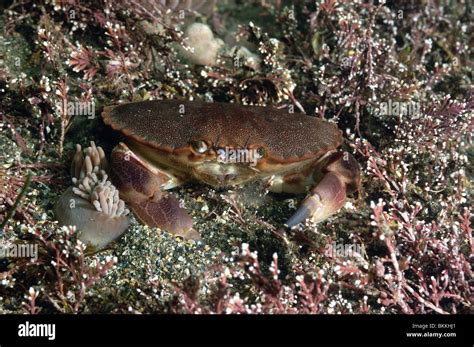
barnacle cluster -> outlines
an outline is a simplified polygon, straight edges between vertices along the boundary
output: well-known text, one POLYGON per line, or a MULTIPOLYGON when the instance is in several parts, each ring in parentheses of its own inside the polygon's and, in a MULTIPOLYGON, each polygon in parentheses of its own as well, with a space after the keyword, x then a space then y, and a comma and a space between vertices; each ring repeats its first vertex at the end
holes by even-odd
POLYGON ((101 147, 97 147, 93 141, 90 146, 83 151, 80 145, 77 145, 71 168, 73 186, 67 189, 59 199, 55 209, 57 218, 62 225, 74 225, 80 232, 79 239, 89 245, 95 250, 99 250, 123 234, 129 225, 128 210, 125 206, 124 201, 119 198, 119 192, 108 179, 108 176, 104 170, 107 166, 105 155, 101 147))

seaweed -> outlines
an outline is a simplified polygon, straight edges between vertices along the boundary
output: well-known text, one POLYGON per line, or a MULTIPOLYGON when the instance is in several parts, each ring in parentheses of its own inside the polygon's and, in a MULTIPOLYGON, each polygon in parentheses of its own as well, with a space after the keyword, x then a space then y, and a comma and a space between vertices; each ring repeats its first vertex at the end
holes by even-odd
POLYGON ((0 313, 136 313, 140 312, 209 313, 471 313, 473 304, 472 165, 472 64, 469 59, 472 38, 469 2, 429 2, 267 1, 186 2, 144 1, 37 1, 24 0, 0 4, 0 221, 3 229, 0 238, 0 251, 27 244, 37 250, 36 257, 0 256, 0 313), (308 225, 289 233, 279 227, 294 210, 302 197, 275 197, 258 184, 221 191, 190 185, 174 191, 192 215, 204 243, 187 242, 132 220, 128 233, 100 253, 88 254, 73 228, 59 228, 51 209, 70 180, 68 171, 76 142, 85 145, 92 139, 109 152, 115 141, 98 117, 104 106, 122 102, 169 98, 229 102, 292 108, 336 123, 345 132, 344 148, 354 154, 363 169, 361 192, 350 198, 341 212, 316 226, 308 225), (223 43, 211 65, 197 65, 182 53, 190 49, 184 33, 191 23, 204 23, 223 43), (77 105, 93 106, 80 112, 77 105))

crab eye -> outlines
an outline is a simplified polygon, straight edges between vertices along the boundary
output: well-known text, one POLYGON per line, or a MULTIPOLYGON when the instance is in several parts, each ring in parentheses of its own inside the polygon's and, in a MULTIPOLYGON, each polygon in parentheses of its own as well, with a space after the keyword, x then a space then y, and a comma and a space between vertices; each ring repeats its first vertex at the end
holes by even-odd
POLYGON ((259 159, 263 158, 266 154, 266 149, 263 147, 259 147, 256 152, 257 156, 259 159))
POLYGON ((205 141, 201 140, 200 140, 193 143, 193 149, 197 152, 201 154, 205 153, 208 149, 208 147, 205 141))

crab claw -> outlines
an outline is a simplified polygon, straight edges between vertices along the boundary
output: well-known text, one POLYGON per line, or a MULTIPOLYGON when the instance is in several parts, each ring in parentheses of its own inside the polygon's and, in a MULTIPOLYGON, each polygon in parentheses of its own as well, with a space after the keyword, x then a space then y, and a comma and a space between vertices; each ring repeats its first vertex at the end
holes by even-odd
POLYGON ((180 207, 178 199, 170 195, 165 195, 155 202, 151 199, 145 200, 138 203, 130 203, 129 205, 139 220, 143 223, 153 227, 158 227, 168 231, 176 235, 182 236, 184 239, 199 240, 201 239, 200 234, 192 228, 193 222, 186 210, 180 207))
POLYGON ((289 228, 291 228, 303 222, 308 218, 311 218, 312 222, 318 223, 324 220, 333 214, 344 205, 346 194, 346 190, 344 185, 335 174, 329 172, 323 179, 316 188, 312 190, 310 195, 305 199, 300 207, 286 223, 289 228))
POLYGON ((181 207, 177 198, 161 190, 162 187, 174 183, 172 178, 165 173, 151 167, 146 161, 142 160, 132 152, 128 148, 125 144, 121 143, 113 150, 111 157, 111 178, 114 184, 120 190, 120 196, 127 204, 141 222, 151 227, 157 227, 187 239, 199 240, 201 235, 192 228, 193 223, 192 219, 185 209, 181 207))
POLYGON ((287 227, 292 228, 310 218, 313 223, 318 223, 326 219, 333 214, 343 206, 346 200, 346 194, 358 190, 360 183, 360 169, 353 156, 348 153, 342 153, 338 152, 329 158, 328 162, 322 171, 324 175, 321 181, 311 190, 310 194, 294 214, 285 224, 287 227))

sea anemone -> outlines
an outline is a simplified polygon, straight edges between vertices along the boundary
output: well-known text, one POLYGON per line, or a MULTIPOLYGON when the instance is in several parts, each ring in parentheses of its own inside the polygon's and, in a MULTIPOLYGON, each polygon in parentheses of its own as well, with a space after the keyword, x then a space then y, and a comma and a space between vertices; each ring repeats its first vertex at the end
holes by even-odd
POLYGON ((76 153, 73 159, 71 169, 73 186, 67 189, 62 195, 56 204, 55 211, 57 218, 61 225, 74 225, 79 231, 79 239, 88 245, 91 249, 96 251, 101 249, 122 235, 129 225, 128 210, 125 206, 124 201, 119 198, 119 193, 115 186, 108 180, 108 176, 105 171, 107 164, 103 150, 91 141, 91 146, 82 151, 81 146, 77 145, 76 153))
POLYGON ((102 170, 106 171, 108 167, 108 163, 103 150, 100 146, 98 148, 93 141, 90 142, 91 146, 82 151, 81 145, 76 144, 76 152, 73 158, 71 166, 71 175, 73 178, 73 183, 76 183, 75 180, 82 179, 89 174, 95 172, 102 170))

